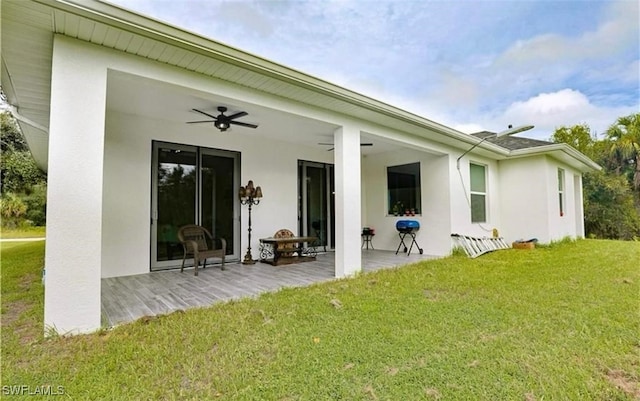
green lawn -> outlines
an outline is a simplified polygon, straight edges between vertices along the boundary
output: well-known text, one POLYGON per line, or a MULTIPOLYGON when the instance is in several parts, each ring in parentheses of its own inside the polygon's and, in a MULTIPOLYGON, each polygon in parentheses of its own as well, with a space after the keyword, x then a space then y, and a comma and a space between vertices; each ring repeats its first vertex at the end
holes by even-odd
MULTIPOLYGON (((640 243, 590 240, 556 244, 531 251, 515 250, 500 251, 473 259, 457 256, 297 289, 288 289, 250 299, 140 321, 95 334, 42 340, 43 290, 40 277, 44 243, 29 243, 4 250, 2 256, 2 385, 62 390, 70 399, 159 400, 437 400, 631 400, 640 398, 640 243)), ((3 395, 15 387, 2 387, 3 395)))
POLYGON ((10 239, 33 238, 40 238, 45 236, 46 227, 40 226, 36 227, 28 227, 11 229, 4 227, 0 228, 0 238, 5 239, 10 239))

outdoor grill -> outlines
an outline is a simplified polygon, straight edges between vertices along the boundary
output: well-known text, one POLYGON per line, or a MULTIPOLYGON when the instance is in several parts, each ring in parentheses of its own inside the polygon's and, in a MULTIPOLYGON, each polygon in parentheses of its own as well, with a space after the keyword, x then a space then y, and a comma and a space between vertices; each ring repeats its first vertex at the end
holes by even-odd
POLYGON ((400 242, 395 254, 398 254, 399 250, 404 246, 404 251, 409 255, 414 244, 418 248, 420 254, 423 254, 423 249, 419 247, 419 246, 415 239, 416 233, 420 229, 420 225, 418 221, 414 220, 400 220, 396 222, 396 228, 399 234, 400 242), (409 247, 405 244, 405 238, 408 234, 411 238, 411 243, 409 247))

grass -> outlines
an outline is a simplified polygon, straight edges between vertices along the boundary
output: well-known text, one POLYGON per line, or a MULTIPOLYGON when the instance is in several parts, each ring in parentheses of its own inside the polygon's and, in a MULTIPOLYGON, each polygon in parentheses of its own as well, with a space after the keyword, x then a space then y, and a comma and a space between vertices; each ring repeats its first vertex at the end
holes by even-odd
POLYGON ((14 228, 0 227, 0 238, 5 239, 36 238, 45 237, 46 227, 42 226, 35 227, 26 227, 14 228))
POLYGON ((531 251, 504 250, 473 259, 457 256, 297 289, 287 289, 258 297, 142 320, 90 335, 42 340, 42 287, 40 276, 44 243, 31 243, 3 250, 2 291, 2 386, 61 386, 71 399, 290 400, 627 400, 640 399, 639 324, 640 243, 585 240, 556 244, 531 251))

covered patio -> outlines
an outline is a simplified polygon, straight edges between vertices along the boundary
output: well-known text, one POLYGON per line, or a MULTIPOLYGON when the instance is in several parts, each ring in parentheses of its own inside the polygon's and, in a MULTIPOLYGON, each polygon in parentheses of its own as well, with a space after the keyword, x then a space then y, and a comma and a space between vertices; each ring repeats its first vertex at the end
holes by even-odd
MULTIPOLYGON (((407 193, 405 216, 415 207, 413 218, 424 227, 419 236, 426 254, 444 256, 451 251, 452 192, 451 185, 452 150, 478 140, 435 122, 298 71, 104 3, 87 0, 83 6, 57 1, 3 1, 3 43, 13 57, 3 57, 3 83, 10 83, 7 99, 34 124, 21 124, 34 156, 48 174, 46 269, 44 328, 71 334, 91 332, 103 326, 276 289, 358 274, 373 267, 359 252, 362 228, 376 228, 376 249, 394 250, 397 243, 396 221, 405 217, 391 212, 389 191, 407 193), (237 260, 260 238, 268 238, 283 227, 301 236, 315 236, 336 252, 312 264, 284 267, 230 265, 226 273, 210 269, 196 281, 192 273, 160 272, 176 265, 179 253, 174 234, 180 226, 193 223, 208 227, 217 238, 226 238, 228 260, 237 260), (261 186, 264 196, 251 215, 238 198, 238 189, 250 181, 261 186), (223 110, 238 120, 232 129, 221 129, 201 115, 218 120, 223 110), (403 173, 406 179, 388 187, 389 168, 409 164, 416 167, 409 172, 393 170, 394 178, 403 173), (81 244, 69 258, 69 244, 81 244), (29 103, 23 93, 41 100, 29 103), (253 244, 243 236, 251 229, 253 244)), ((374 267, 395 266, 409 261, 405 258, 374 267)))
MULTIPOLYGON (((226 270, 221 271, 218 265, 199 270, 199 276, 194 276, 192 267, 182 273, 178 270, 155 272, 144 274, 107 278, 101 279, 101 305, 103 326, 112 326, 133 321, 142 317, 169 313, 179 310, 209 306, 217 302, 256 296, 269 291, 276 291, 285 287, 299 287, 335 279, 334 266, 334 252, 320 253, 315 261, 281 266, 273 266, 263 263, 252 265, 243 265, 239 263, 225 264, 226 270)), ((408 255, 389 251, 369 250, 362 250, 363 273, 386 268, 391 268, 434 258, 434 256, 421 255, 417 252, 408 255)))

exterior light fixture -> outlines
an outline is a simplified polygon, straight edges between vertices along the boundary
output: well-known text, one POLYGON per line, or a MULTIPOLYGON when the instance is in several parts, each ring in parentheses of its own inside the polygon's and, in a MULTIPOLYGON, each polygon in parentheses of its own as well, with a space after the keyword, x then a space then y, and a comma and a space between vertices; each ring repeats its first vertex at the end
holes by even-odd
MULTIPOLYGON (((529 125, 514 127, 511 125, 509 125, 508 129, 500 132, 496 134, 496 137, 509 136, 522 132, 527 131, 534 128, 534 125, 529 125)), ((456 163, 458 171, 460 168, 460 162, 461 158, 477 147, 479 145, 491 137, 487 136, 480 141, 475 144, 461 155, 457 159, 456 163)))

